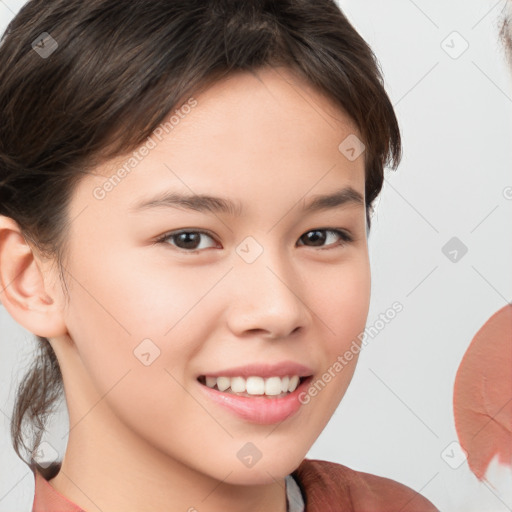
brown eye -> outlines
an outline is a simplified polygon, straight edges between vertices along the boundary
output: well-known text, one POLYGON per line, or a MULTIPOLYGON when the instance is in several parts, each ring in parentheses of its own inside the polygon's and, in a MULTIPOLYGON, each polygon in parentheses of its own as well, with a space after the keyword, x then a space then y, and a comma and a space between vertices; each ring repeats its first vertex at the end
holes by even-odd
POLYGON ((326 245, 331 246, 333 245, 332 240, 336 241, 336 238, 341 239, 343 243, 334 244, 336 246, 345 245, 345 244, 353 241, 352 237, 347 233, 343 231, 335 229, 316 229, 308 232, 301 236, 299 240, 302 242, 302 245, 309 245, 313 247, 324 247, 326 241, 332 241, 326 245))
MULTIPOLYGON (((208 233, 201 231, 184 231, 169 233, 157 241, 159 243, 165 243, 169 244, 171 240, 171 244, 182 250, 189 252, 201 250, 206 248, 202 242, 205 238, 213 239, 208 233)), ((209 246, 212 247, 216 245, 214 244, 209 246)))

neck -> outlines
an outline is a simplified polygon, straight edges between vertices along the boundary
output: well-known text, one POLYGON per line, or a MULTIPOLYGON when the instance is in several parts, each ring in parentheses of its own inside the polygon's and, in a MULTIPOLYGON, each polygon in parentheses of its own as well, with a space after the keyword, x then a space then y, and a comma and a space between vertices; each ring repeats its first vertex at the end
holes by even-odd
POLYGON ((249 485, 236 485, 227 483, 195 470, 149 446, 132 432, 125 429, 113 417, 107 422, 107 416, 101 414, 102 406, 98 405, 84 420, 76 423, 70 432, 66 451, 59 473, 49 482, 58 492, 88 512, 119 512, 129 510, 143 510, 147 512, 165 511, 210 512, 221 510, 227 512, 243 510, 249 512, 286 512, 286 496, 284 479, 267 484, 249 485))

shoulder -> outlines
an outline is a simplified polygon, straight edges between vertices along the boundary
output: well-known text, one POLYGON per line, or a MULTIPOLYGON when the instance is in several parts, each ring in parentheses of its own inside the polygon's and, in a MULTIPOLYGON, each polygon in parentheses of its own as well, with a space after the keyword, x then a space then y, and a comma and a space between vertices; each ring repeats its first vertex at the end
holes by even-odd
POLYGON ((308 512, 314 512, 322 510, 330 510, 328 507, 334 504, 341 510, 353 512, 395 512, 399 510, 406 512, 437 512, 438 510, 431 502, 414 490, 394 480, 367 473, 356 471, 337 463, 319 460, 304 459, 300 465, 292 474, 297 481, 303 493, 308 512))
POLYGON ((49 481, 60 471, 61 463, 53 463, 47 467, 43 467, 32 461, 30 468, 34 474, 35 482, 33 503, 31 512, 86 512, 57 491, 49 481))

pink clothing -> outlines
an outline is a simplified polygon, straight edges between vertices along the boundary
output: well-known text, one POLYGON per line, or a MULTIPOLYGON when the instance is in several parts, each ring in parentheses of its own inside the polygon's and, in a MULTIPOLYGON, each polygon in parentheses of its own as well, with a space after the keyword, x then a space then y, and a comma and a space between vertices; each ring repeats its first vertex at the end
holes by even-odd
MULTIPOLYGON (((305 512, 438 512, 431 502, 410 488, 393 480, 353 470, 340 464, 327 461, 304 459, 298 468, 291 474, 300 487, 305 504, 305 512)), ((53 464, 43 475, 36 470, 35 475, 35 492, 32 512, 85 512, 81 508, 56 491, 47 480, 53 478, 60 469, 60 464, 53 464)))

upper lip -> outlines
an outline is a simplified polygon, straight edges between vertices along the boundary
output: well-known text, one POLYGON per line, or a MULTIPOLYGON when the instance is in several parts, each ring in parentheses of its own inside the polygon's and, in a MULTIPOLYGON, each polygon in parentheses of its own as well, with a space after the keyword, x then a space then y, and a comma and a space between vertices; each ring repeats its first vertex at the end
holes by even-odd
POLYGON ((300 377, 304 377, 312 375, 313 373, 312 369, 304 365, 290 361, 283 361, 283 362, 271 364, 266 363, 254 364, 228 368, 213 372, 208 372, 201 375, 207 377, 218 377, 222 376, 231 377, 238 377, 236 376, 247 378, 251 376, 272 377, 272 376, 283 377, 296 375, 300 377))

